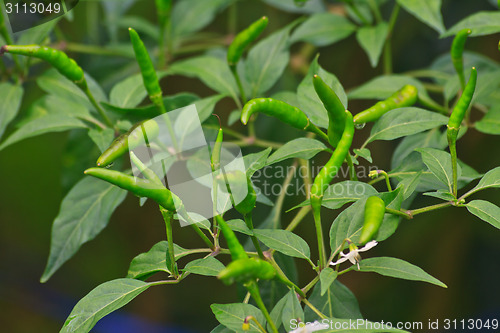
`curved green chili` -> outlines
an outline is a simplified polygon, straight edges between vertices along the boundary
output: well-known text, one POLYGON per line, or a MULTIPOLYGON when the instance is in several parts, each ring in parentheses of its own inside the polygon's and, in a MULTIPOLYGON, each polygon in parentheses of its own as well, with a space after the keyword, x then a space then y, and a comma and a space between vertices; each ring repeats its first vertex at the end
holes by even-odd
POLYGON ((21 55, 35 57, 47 61, 63 75, 72 81, 84 90, 87 86, 83 70, 74 60, 70 58, 63 52, 49 47, 36 45, 3 45, 0 50, 0 55, 6 52, 21 55))
POLYGON ((228 49, 227 56, 227 61, 230 66, 236 66, 246 48, 254 41, 256 40, 267 26, 268 24, 268 18, 264 16, 250 25, 249 27, 237 34, 228 49))
POLYGON ((453 185, 453 193, 456 198, 458 189, 458 174, 456 144, 457 137, 463 120, 472 101, 475 90, 477 79, 477 71, 473 66, 469 80, 458 102, 455 106, 450 117, 447 127, 447 137, 449 145, 452 163, 453 185))
POLYGON ((459 31, 455 37, 452 44, 450 53, 451 55, 452 62, 457 73, 461 84, 462 90, 465 89, 465 78, 463 68, 463 53, 465 45, 467 38, 471 33, 471 29, 464 29, 459 31))
POLYGON ((385 212, 386 207, 384 201, 380 198, 376 196, 370 196, 367 200, 365 204, 364 215, 364 223, 359 241, 360 245, 372 240, 377 233, 381 225, 384 218, 385 212))
POLYGON ((146 197, 155 201, 166 210, 176 212, 182 204, 179 198, 174 194, 163 186, 144 179, 134 177, 114 170, 99 168, 88 168, 84 173, 91 176, 104 180, 123 189, 127 190, 140 197, 146 197))
POLYGON ((161 113, 166 113, 162 97, 162 92, 155 69, 148 52, 145 46, 137 32, 133 29, 129 28, 130 37, 135 54, 137 62, 140 68, 143 79, 144 85, 151 101, 158 108, 161 113))
POLYGON ((235 261, 239 259, 245 259, 249 257, 234 233, 232 229, 231 229, 219 214, 216 218, 218 222, 220 228, 226 239, 227 245, 231 254, 232 260, 235 261))
POLYGON ((146 142, 147 143, 157 137, 159 133, 159 127, 155 120, 146 120, 135 125, 127 132, 118 137, 111 143, 110 147, 103 152, 96 162, 97 166, 106 166, 108 165, 129 151, 129 149, 133 149, 142 143, 146 142))
POLYGON ((334 147, 336 147, 341 137, 344 130, 346 113, 345 112, 345 108, 335 92, 317 75, 313 75, 313 84, 318 96, 321 100, 327 111, 329 120, 328 133, 329 143, 334 147))
POLYGON ((324 246, 320 211, 324 193, 335 176, 349 153, 354 134, 354 124, 352 114, 346 110, 345 126, 344 131, 340 140, 330 159, 320 171, 314 180, 313 184, 310 191, 310 199, 314 217, 319 251, 320 269, 326 266, 326 255, 324 246))
POLYGON ((411 85, 404 85, 400 90, 396 92, 387 99, 383 101, 378 102, 373 106, 366 110, 359 113, 354 116, 354 123, 359 124, 363 124, 369 122, 373 122, 379 119, 383 115, 389 111, 398 108, 411 106, 416 103, 418 97, 418 93, 417 88, 411 85))
POLYGON ((244 258, 233 261, 223 270, 219 273, 218 278, 222 280, 226 284, 231 284, 235 281, 245 283, 251 280, 270 280, 276 277, 276 269, 269 262, 256 258, 244 258))
POLYGON ((321 137, 323 140, 328 141, 328 136, 316 126, 310 122, 309 118, 299 109, 284 102, 270 98, 257 98, 251 100, 246 103, 242 110, 241 117, 241 122, 246 125, 248 122, 252 114, 257 113, 263 113, 269 116, 273 116, 281 121, 290 125, 298 129, 309 131, 314 133, 321 137))
POLYGON ((240 171, 229 171, 231 172, 224 173, 218 177, 219 182, 224 183, 221 185, 226 187, 229 194, 230 194, 232 203, 235 208, 240 214, 244 215, 250 213, 255 207, 257 195, 253 187, 250 179, 246 176, 244 172, 240 171), (241 198, 242 195, 245 195, 245 198, 241 198), (236 195, 236 198, 233 196, 236 195))

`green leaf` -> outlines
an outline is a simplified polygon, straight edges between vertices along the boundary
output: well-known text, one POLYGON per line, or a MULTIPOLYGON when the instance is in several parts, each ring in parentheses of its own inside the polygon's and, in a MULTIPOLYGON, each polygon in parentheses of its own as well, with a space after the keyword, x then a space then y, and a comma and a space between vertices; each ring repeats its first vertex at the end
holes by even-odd
POLYGON ((0 146, 0 151, 7 147, 24 139, 52 132, 60 132, 77 128, 86 128, 87 126, 77 119, 70 117, 58 115, 49 115, 38 118, 36 118, 26 124, 7 138, 0 146))
POLYGON ((451 192, 439 190, 435 192, 431 192, 423 193, 423 195, 424 195, 437 198, 446 201, 451 201, 455 200, 455 198, 451 192))
POLYGON ((62 327, 60 333, 88 333, 100 319, 112 312, 124 306, 152 285, 142 281, 131 279, 123 278, 105 282, 94 289, 77 303, 62 327))
POLYGON ((83 179, 74 186, 62 201, 60 211, 54 222, 52 227, 50 252, 46 268, 41 278, 41 282, 45 282, 54 274, 57 269, 77 252, 81 245, 93 239, 106 227, 112 214, 116 208, 124 199, 127 192, 115 186, 98 179, 88 177, 83 179))
MULTIPOLYGON (((120 14, 115 18, 118 22, 118 26, 126 30, 128 27, 132 27, 142 36, 146 35, 151 38, 155 40, 159 40, 159 30, 157 25, 147 18, 133 15, 129 15, 125 16, 124 14, 120 14)), ((132 52, 131 56, 134 58, 135 56, 132 52)), ((103 5, 109 2, 102 2, 103 5)), ((106 21, 108 26, 109 22, 110 21, 106 21)), ((119 4, 123 3, 123 1, 119 4)))
POLYGON ((329 13, 319 13, 311 16, 295 30, 291 38, 292 43, 303 41, 308 42, 318 47, 329 45, 339 41, 348 37, 356 30, 356 26, 349 21, 349 20, 342 16, 329 13))
POLYGON ((44 105, 48 115, 59 115, 65 117, 70 117, 77 118, 91 122, 95 122, 96 120, 89 112, 87 108, 83 105, 75 103, 74 101, 68 100, 58 96, 52 95, 46 95, 44 99, 44 105))
POLYGON ((325 296, 324 295, 329 289, 332 283, 336 280, 338 273, 329 267, 325 267, 321 272, 320 274, 321 292, 321 296, 325 296))
MULTIPOLYGON (((371 185, 362 182, 354 181, 343 181, 329 186, 325 192, 324 197, 322 202, 322 206, 332 209, 339 209, 344 205, 364 197, 379 194, 371 185)), ((307 200, 302 203, 288 210, 289 211, 301 207, 310 205, 310 200, 307 200)))
POLYGON ((496 11, 488 12, 484 11, 482 12, 475 13, 467 17, 456 24, 443 34, 442 37, 446 37, 455 35, 458 32, 463 29, 472 29, 471 37, 476 36, 481 36, 485 35, 494 34, 500 32, 500 12, 496 11))
MULTIPOLYGON (((212 304, 211 308, 216 318, 220 323, 228 328, 237 332, 243 332, 242 327, 243 322, 247 316, 254 316, 261 325, 265 326, 265 320, 263 315, 259 309, 254 306, 249 304, 239 303, 234 303, 230 304, 212 304)), ((249 332, 262 333, 254 321, 249 321, 250 329, 245 332, 249 332)))
POLYGON ((483 133, 487 134, 500 135, 500 107, 497 107, 490 109, 488 113, 479 121, 475 123, 475 129, 483 133))
POLYGON ((371 134, 367 141, 368 142, 372 142, 376 140, 391 140, 405 136, 411 135, 444 125, 448 123, 448 117, 434 112, 412 107, 405 107, 392 110, 383 115, 372 128, 371 134))
POLYGON ((253 235, 253 232, 249 229, 244 221, 240 219, 233 219, 226 222, 229 227, 234 231, 238 232, 251 236, 253 235))
POLYGON ((213 21, 217 13, 221 11, 235 0, 206 0, 202 1, 196 0, 184 0, 182 1, 177 1, 173 7, 171 16, 172 18, 172 34, 175 38, 187 35, 197 31, 203 28, 213 21))
POLYGON ((221 325, 219 325, 213 329, 210 333, 232 333, 235 331, 230 330, 226 327, 220 324, 221 325))
POLYGON ((290 30, 297 24, 295 22, 288 25, 284 28, 274 33, 257 43, 249 52, 245 64, 245 76, 250 86, 250 97, 255 97, 260 96, 272 87, 280 77, 289 62, 289 36, 290 30))
POLYGON ((185 266, 184 271, 189 272, 195 274, 207 276, 217 276, 225 267, 220 261, 210 255, 209 257, 194 260, 190 262, 185 266))
MULTIPOLYGON (((142 253, 135 257, 131 262, 128 270, 127 277, 135 279, 144 280, 148 278, 154 274, 162 271, 171 274, 166 264, 166 255, 168 248, 168 241, 162 241, 155 244, 148 252, 142 253)), ((174 243, 174 249, 175 261, 189 254, 190 250, 185 249, 179 246, 174 243)))
POLYGON ((286 296, 286 302, 283 307, 281 320, 287 332, 290 328, 290 324, 293 320, 300 321, 304 322, 304 312, 298 299, 297 295, 294 290, 290 290, 286 296))
MULTIPOLYGON (((311 295, 308 300, 321 312, 328 317, 348 319, 361 319, 362 317, 357 299, 351 291, 344 285, 337 280, 335 280, 330 286, 325 294, 321 297, 321 289, 319 285, 316 285, 311 295)), ((319 320, 318 315, 313 312, 309 307, 306 307, 305 312, 305 317, 307 321, 319 320)))
POLYGON ((482 178, 478 184, 478 185, 471 190, 471 192, 475 192, 489 188, 496 188, 500 187, 500 167, 491 170, 486 173, 482 178))
POLYGON ((310 257, 310 250, 308 245, 302 238, 295 234, 291 232, 286 230, 272 229, 255 229, 254 234, 260 241, 270 248, 289 256, 300 258, 309 259, 310 257))
POLYGON ((299 138, 288 142, 280 148, 267 159, 267 166, 290 158, 295 158, 310 159, 320 152, 327 150, 327 147, 321 142, 317 140, 309 138, 299 138))
MULTIPOLYGON (((403 260, 395 258, 385 257, 378 257, 374 258, 362 259, 359 264, 359 271, 364 272, 374 272, 386 276, 402 279, 427 282, 441 287, 448 288, 445 284, 428 274, 422 269, 403 260)), ((355 270, 358 270, 356 266, 355 270)))
MULTIPOLYGON (((421 148, 415 150, 422 154, 422 158, 424 163, 435 176, 444 184, 448 186, 450 192, 452 192, 453 178, 451 158, 450 154, 444 151, 431 148, 421 148)), ((459 178, 461 174, 461 170, 460 165, 457 165, 457 173, 459 178)))
POLYGON ((101 153, 105 151, 110 145, 114 138, 114 130, 111 128, 107 128, 103 130, 101 129, 93 129, 89 130, 88 135, 97 146, 101 152, 101 153))
POLYGON ((301 13, 308 14, 322 12, 326 11, 324 4, 321 0, 309 0, 305 5, 301 7, 296 5, 294 0, 261 0, 270 5, 287 12, 294 13, 301 13))
POLYGON ((360 45, 364 49, 368 56, 372 67, 376 67, 378 63, 387 37, 388 31, 388 25, 385 21, 375 26, 364 26, 358 29, 356 37, 360 45))
POLYGON ((257 153, 249 154, 245 155, 243 158, 246 169, 246 173, 248 177, 252 177, 253 174, 257 171, 261 169, 266 166, 266 162, 270 153, 271 153, 272 149, 270 146, 269 148, 268 148, 257 153))
POLYGON ((500 208, 497 206, 487 201, 481 200, 474 200, 465 205, 470 213, 471 213, 488 223, 497 228, 500 229, 500 208))
POLYGON ((369 162, 372 163, 373 161, 372 159, 370 150, 366 148, 362 148, 364 149, 354 149, 353 152, 358 155, 358 156, 363 158, 369 162))
POLYGON ((234 100, 238 99, 239 91, 235 80, 226 62, 218 58, 207 56, 200 56, 198 57, 191 58, 173 63, 169 69, 169 74, 177 74, 191 77, 195 77, 199 79, 212 89, 224 95, 230 95, 234 100))
MULTIPOLYGON (((406 157, 414 152, 416 148, 427 148, 427 147, 439 149, 443 149, 449 145, 445 137, 443 141, 443 136, 441 132, 438 128, 436 128, 429 131, 408 136, 404 137, 398 145, 392 156, 391 164, 391 168, 394 169, 400 166, 402 162, 406 157)), ((444 135, 446 137, 446 131, 444 135)))
POLYGON ((147 96, 147 92, 144 86, 142 75, 138 74, 127 78, 124 80, 116 84, 112 89, 110 93, 110 104, 123 108, 131 108, 137 106, 147 96))
MULTIPOLYGON (((281 328, 282 323, 282 319, 281 321, 283 311, 285 306, 286 306, 288 299, 288 293, 287 293, 280 299, 272 309, 271 313, 270 311, 270 316, 272 320, 275 324, 277 329, 281 328)), ((269 325, 268 326, 268 330, 270 330, 269 325)))
POLYGON ((400 5, 406 10, 420 20, 426 24, 433 28, 441 34, 445 31, 441 11, 442 0, 397 0, 400 5))
POLYGON ((403 178, 402 179, 398 185, 398 187, 402 186, 403 190, 403 200, 405 200, 409 198, 415 191, 420 181, 420 179, 422 175, 422 171, 421 171, 403 178))
POLYGON ((1 103, 0 110, 0 140, 7 126, 16 116, 19 110, 21 103, 24 91, 22 86, 10 84, 11 83, 2 82, 0 85, 0 99, 1 103))
POLYGON ((301 109, 311 120, 315 124, 320 127, 328 128, 328 115, 314 88, 312 79, 314 75, 319 75, 327 85, 331 87, 337 95, 346 109, 348 105, 348 101, 344 89, 335 75, 328 72, 321 67, 318 62, 318 58, 317 56, 310 66, 308 73, 299 86, 297 92, 297 96, 301 109))

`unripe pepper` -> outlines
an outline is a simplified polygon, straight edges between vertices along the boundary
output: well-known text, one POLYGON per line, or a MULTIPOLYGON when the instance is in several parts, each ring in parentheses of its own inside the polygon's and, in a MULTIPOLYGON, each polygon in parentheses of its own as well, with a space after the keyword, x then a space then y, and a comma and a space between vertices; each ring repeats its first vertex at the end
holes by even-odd
POLYGON ((92 168, 85 170, 85 174, 104 180, 123 189, 127 190, 140 197, 146 197, 155 201, 164 208, 169 211, 176 212, 182 204, 179 198, 170 191, 161 185, 144 179, 134 177, 114 170, 99 168, 92 168))
POLYGON ((281 121, 298 129, 309 131, 314 133, 321 137, 323 140, 328 141, 328 136, 316 126, 310 122, 309 118, 299 109, 284 102, 270 98, 255 98, 246 103, 242 110, 241 117, 241 122, 246 125, 248 122, 252 114, 257 113, 263 113, 269 116, 273 116, 281 121))
POLYGON ((363 124, 369 122, 373 122, 379 119, 383 115, 389 111, 393 110, 393 109, 411 106, 416 103, 418 97, 418 93, 417 88, 411 85, 404 85, 400 90, 396 92, 387 99, 383 101, 378 102, 373 106, 366 110, 359 113, 354 116, 354 124, 363 124))
POLYGON ((313 82, 314 87, 317 94, 321 100, 327 111, 329 120, 328 133, 329 143, 334 147, 336 147, 341 137, 344 130, 346 113, 344 106, 336 94, 318 75, 314 75, 313 82))
POLYGON ((267 26, 268 22, 268 18, 264 16, 252 24, 247 28, 239 33, 237 35, 229 46, 227 54, 227 61, 230 67, 234 67, 238 62, 246 48, 254 41, 259 37, 262 32, 267 26))
POLYGON ((450 53, 451 55, 452 62, 455 68, 459 78, 461 84, 462 90, 465 89, 465 78, 463 70, 463 53, 465 45, 467 38, 471 33, 471 29, 464 29, 459 31, 455 37, 453 41, 450 53))
POLYGON ((36 45, 3 45, 0 50, 0 55, 6 52, 21 55, 35 57, 47 61, 63 75, 83 89, 87 88, 83 70, 74 60, 70 58, 63 52, 49 47, 36 45))
POLYGON ((360 238, 358 243, 362 244, 366 243, 372 240, 377 233, 381 225, 384 218, 385 212, 386 207, 384 201, 380 198, 376 196, 372 196, 367 199, 365 204, 364 215, 364 222, 360 238))
POLYGON ((108 165, 129 151, 129 149, 133 149, 142 143, 151 141, 159 135, 159 127, 155 120, 146 120, 135 125, 127 132, 118 137, 111 143, 110 147, 103 152, 96 162, 97 166, 104 166, 108 165))
POLYGON ((233 171, 225 173, 218 175, 218 180, 221 185, 226 187, 231 197, 232 204, 238 212, 244 215, 250 213, 254 209, 256 202, 257 196, 250 179, 246 175, 243 171, 233 171))
POLYGON ((246 258, 244 259, 240 259, 233 261, 223 270, 219 273, 218 278, 222 280, 226 284, 231 284, 235 281, 245 283, 251 280, 269 280, 276 277, 276 270, 269 262, 256 258, 246 258))

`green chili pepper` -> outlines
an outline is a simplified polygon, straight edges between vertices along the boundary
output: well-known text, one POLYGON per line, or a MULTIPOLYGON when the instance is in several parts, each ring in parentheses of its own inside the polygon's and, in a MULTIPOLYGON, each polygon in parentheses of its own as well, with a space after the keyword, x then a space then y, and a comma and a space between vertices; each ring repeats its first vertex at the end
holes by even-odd
POLYGON ((449 145, 452 163, 453 185, 453 193, 456 198, 458 189, 458 174, 456 144, 457 137, 463 120, 471 103, 475 90, 477 79, 477 71, 473 66, 469 80, 458 102, 455 106, 449 120, 447 127, 447 137, 449 145))
POLYGON ((218 180, 224 187, 224 183, 231 197, 232 204, 238 212, 244 215, 250 213, 254 209, 256 202, 257 195, 253 187, 250 179, 246 176, 244 172, 240 171, 232 171, 230 172, 224 173, 218 176, 218 180), (243 198, 243 194, 245 197, 243 198))
POLYGON ((35 57, 47 61, 63 75, 83 89, 87 88, 86 82, 82 68, 72 59, 67 56, 64 52, 50 48, 50 47, 35 45, 4 45, 0 50, 0 55, 6 52, 21 55, 35 57))
POLYGON ((120 136, 113 141, 108 149, 104 151, 97 161, 97 166, 104 166, 108 165, 129 151, 129 149, 133 149, 144 142, 148 143, 153 139, 157 137, 159 133, 159 127, 155 120, 147 120, 134 125, 128 132, 120 136))
POLYGON ((233 261, 223 270, 219 273, 218 278, 222 280, 226 284, 231 284, 235 281, 245 283, 251 280, 270 280, 276 277, 276 270, 269 262, 256 258, 245 258, 233 261))
POLYGON ((85 170, 85 174, 104 180, 123 189, 127 190, 140 197, 146 197, 155 201, 166 210, 176 212, 182 205, 180 199, 164 187, 148 180, 137 178, 114 170, 99 168, 92 168, 85 170))
POLYGON ((328 136, 316 126, 310 122, 309 118, 299 109, 284 102, 270 98, 255 98, 246 103, 242 110, 241 117, 241 122, 246 125, 248 122, 252 114, 260 112, 270 116, 275 117, 281 121, 299 129, 309 131, 316 134, 326 141, 328 141, 328 136))
POLYGON ((471 103, 475 90, 477 79, 477 70, 473 67, 471 71, 471 74, 468 82, 458 102, 455 106, 449 120, 448 125, 448 133, 452 132, 453 136, 456 138, 462 122, 471 103))
POLYGON ((129 32, 132 44, 135 54, 138 63, 142 74, 144 85, 148 93, 149 97, 153 104, 158 108, 161 113, 166 113, 162 97, 162 92, 156 73, 155 69, 148 52, 144 44, 135 30, 129 27, 129 32))
POLYGON ((465 45, 467 38, 471 33, 471 29, 464 29, 459 31, 455 37, 452 44, 450 54, 451 52, 451 56, 452 62, 454 66, 459 77, 462 89, 465 89, 465 78, 463 70, 463 53, 465 45))
POLYGON ((376 196, 372 196, 367 199, 365 204, 364 215, 364 224, 359 241, 360 245, 372 240, 378 231, 381 225, 384 218, 385 212, 386 207, 384 201, 380 198, 376 196))
POLYGON ((311 204, 318 206, 320 206, 325 191, 341 167, 348 153, 352 143, 354 132, 354 126, 352 114, 346 110, 345 127, 344 131, 340 140, 330 159, 320 171, 318 175, 317 175, 311 188, 311 204))
POLYGON ((332 146, 336 147, 341 137, 344 130, 346 113, 344 106, 336 94, 318 75, 314 75, 313 80, 313 84, 317 94, 321 100, 327 111, 329 119, 328 134, 329 141, 332 146))
POLYGON ((160 179, 153 170, 149 169, 135 154, 134 152, 130 151, 130 157, 131 161, 139 170, 145 177, 148 180, 159 185, 163 185, 160 179))
POLYGON ((226 239, 227 245, 231 254, 232 260, 235 261, 239 259, 245 259, 249 257, 234 233, 232 229, 231 229, 219 214, 216 218, 219 224, 219 226, 226 239))
POLYGON ((211 156, 211 167, 213 172, 220 169, 220 161, 221 151, 223 140, 223 131, 220 127, 213 148, 211 156))
POLYGON ((324 247, 323 235, 320 215, 321 205, 325 191, 339 170, 344 161, 348 155, 350 147, 352 143, 354 132, 354 126, 352 114, 346 110, 345 128, 341 138, 331 157, 316 177, 310 191, 310 199, 313 212, 319 250, 319 255, 320 269, 324 268, 326 264, 326 253, 324 247))
POLYGON ((411 106, 416 103, 418 95, 417 88, 411 85, 405 85, 405 86, 385 100, 377 103, 375 105, 368 109, 359 113, 354 116, 354 124, 363 124, 369 122, 373 122, 379 119, 383 115, 389 111, 398 108, 411 106))
POLYGON ((227 61, 230 66, 236 66, 244 51, 252 42, 256 40, 267 26, 268 22, 268 18, 264 16, 255 22, 251 24, 248 28, 240 32, 234 39, 230 45, 228 49, 227 56, 227 61))

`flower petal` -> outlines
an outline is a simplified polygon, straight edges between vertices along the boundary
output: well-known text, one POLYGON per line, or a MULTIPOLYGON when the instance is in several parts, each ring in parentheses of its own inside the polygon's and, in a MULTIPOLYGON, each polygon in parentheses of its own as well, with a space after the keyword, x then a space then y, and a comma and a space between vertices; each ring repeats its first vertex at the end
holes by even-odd
POLYGON ((374 240, 369 242, 364 246, 364 247, 358 250, 359 252, 363 252, 369 250, 377 245, 378 243, 378 242, 374 240))
POLYGON ((349 259, 345 256, 344 256, 335 262, 331 262, 330 265, 334 266, 339 264, 348 260, 349 259))

